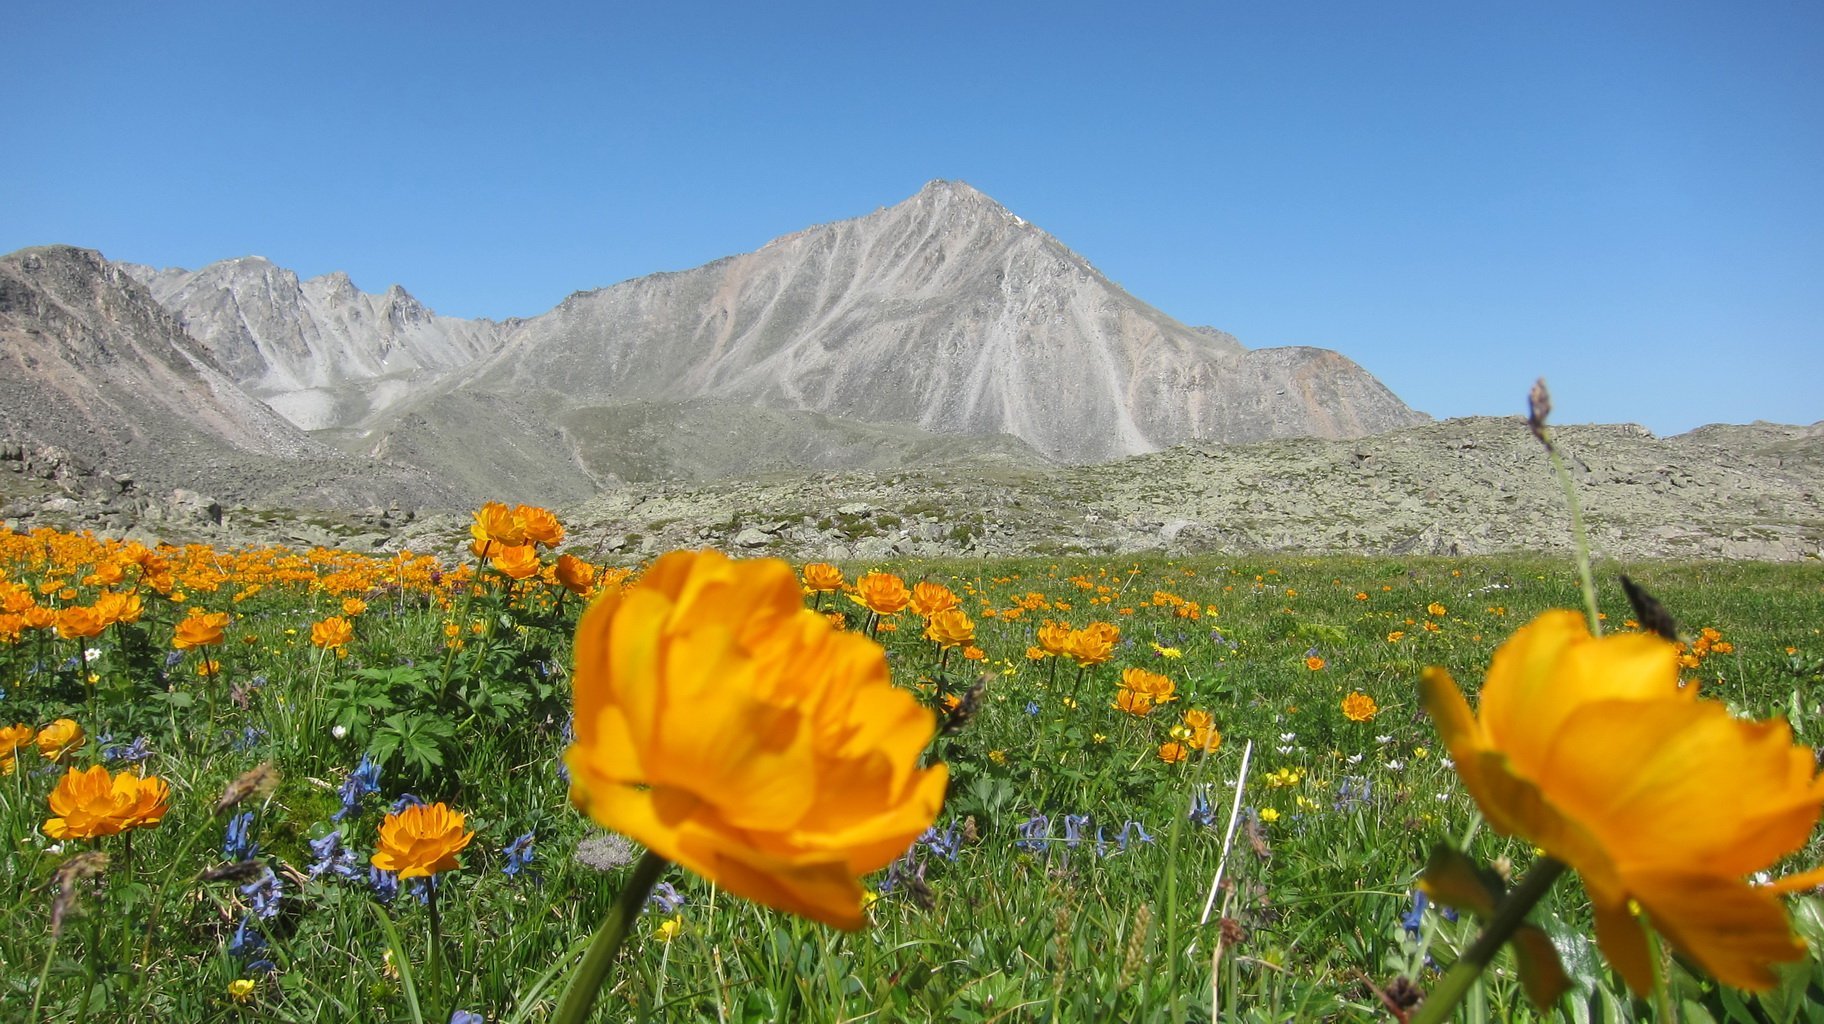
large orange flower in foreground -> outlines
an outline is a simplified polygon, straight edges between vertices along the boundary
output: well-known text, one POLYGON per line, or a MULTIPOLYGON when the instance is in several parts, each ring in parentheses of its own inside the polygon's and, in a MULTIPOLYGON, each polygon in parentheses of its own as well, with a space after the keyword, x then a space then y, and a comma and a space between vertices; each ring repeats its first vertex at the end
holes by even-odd
POLYGON ((1824 789, 1809 749, 1795 745, 1784 721, 1739 721, 1719 702, 1698 699, 1694 687, 1680 688, 1674 645, 1645 633, 1592 638, 1577 613, 1552 610, 1515 633, 1495 654, 1474 715, 1447 671, 1433 667, 1424 673, 1423 696, 1466 786, 1497 830, 1527 839, 1579 872, 1592 898, 1599 942, 1609 961, 1637 993, 1651 990, 1652 970, 1643 922, 1628 910, 1630 899, 1672 944, 1724 983, 1743 988, 1768 988, 1777 981, 1768 964, 1803 958, 1806 949, 1790 928, 1777 893, 1817 885, 1824 874, 1815 870, 1763 887, 1745 880, 1803 846, 1818 820, 1824 789))
POLYGON ((413 805, 386 816, 379 828, 378 843, 370 863, 383 870, 396 872, 401 880, 428 876, 460 867, 457 856, 472 840, 474 833, 465 829, 466 816, 442 803, 429 805, 413 805))
POLYGON ((49 807, 56 816, 45 821, 44 833, 54 839, 86 839, 115 834, 136 827, 151 827, 159 824, 168 808, 169 786, 156 776, 142 777, 127 771, 112 776, 106 767, 98 765, 86 770, 69 769, 49 796, 49 807))
POLYGON ((798 579, 783 561, 733 560, 706 552, 672 552, 655 562, 636 586, 598 598, 578 624, 574 680, 577 742, 567 752, 574 802, 590 816, 743 897, 839 927, 856 930, 865 923, 860 877, 897 858, 936 817, 948 777, 943 765, 920 770, 916 763, 934 733, 935 717, 909 694, 891 685, 882 647, 864 637, 834 630, 826 619, 804 608, 798 579))

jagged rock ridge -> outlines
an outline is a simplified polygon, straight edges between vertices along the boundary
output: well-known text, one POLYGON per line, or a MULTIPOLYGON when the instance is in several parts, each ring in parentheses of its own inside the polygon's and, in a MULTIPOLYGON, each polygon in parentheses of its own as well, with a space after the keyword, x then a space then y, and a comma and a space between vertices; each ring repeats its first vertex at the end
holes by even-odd
POLYGON ((230 377, 300 428, 314 430, 352 426, 401 401, 425 391, 441 374, 471 363, 499 345, 500 326, 488 320, 468 320, 435 314, 396 284, 379 296, 359 291, 345 273, 337 272, 303 281, 293 272, 256 256, 222 261, 194 271, 121 264, 183 322, 187 331, 230 377))

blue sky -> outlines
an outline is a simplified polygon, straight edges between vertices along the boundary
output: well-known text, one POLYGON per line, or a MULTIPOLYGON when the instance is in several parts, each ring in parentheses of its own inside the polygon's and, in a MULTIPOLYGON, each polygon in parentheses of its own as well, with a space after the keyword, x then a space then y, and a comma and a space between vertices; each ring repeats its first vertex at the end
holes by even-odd
POLYGON ((1534 376, 1549 379, 1562 421, 1637 421, 1664 435, 1712 421, 1824 419, 1824 4, 1812 3, 1385 3, 983 4, 22 4, 9 11, 1 51, 0 251, 57 241, 99 249, 111 258, 187 268, 255 252, 309 276, 343 268, 369 292, 397 281, 439 312, 468 316, 534 316, 572 292, 753 249, 780 234, 899 202, 933 177, 964 179, 1068 244, 1135 295, 1187 323, 1218 325, 1252 347, 1313 343, 1350 355, 1415 407, 1439 416, 1517 413, 1534 376))

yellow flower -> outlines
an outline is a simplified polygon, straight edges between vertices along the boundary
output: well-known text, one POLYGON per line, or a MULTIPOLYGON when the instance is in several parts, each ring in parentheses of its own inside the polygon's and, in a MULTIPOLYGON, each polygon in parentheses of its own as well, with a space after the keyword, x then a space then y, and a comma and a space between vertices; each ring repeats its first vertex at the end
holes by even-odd
POLYGON ((575 647, 576 741, 567 752, 574 802, 596 820, 745 898, 839 927, 856 930, 865 923, 858 877, 889 864, 936 819, 948 779, 944 765, 919 770, 918 760, 936 729, 933 713, 890 682, 883 649, 863 636, 833 630, 825 618, 804 608, 799 584, 789 565, 773 559, 737 561, 706 551, 669 553, 654 563, 636 586, 599 597, 579 622, 575 647))
POLYGON ((490 547, 515 546, 527 543, 526 521, 503 504, 496 502, 487 502, 474 514, 470 530, 474 543, 471 548, 478 556, 490 547))
POLYGON ((333 616, 312 624, 311 630, 311 641, 313 645, 327 649, 338 649, 343 647, 353 639, 352 625, 345 617, 333 616))
POLYGON ((43 826, 44 833, 54 839, 86 839, 115 834, 132 828, 157 826, 162 819, 168 806, 169 786, 156 776, 141 777, 127 771, 112 776, 105 766, 98 765, 86 770, 69 769, 49 796, 49 807, 56 816, 48 819, 43 826))
POLYGON ((1448 672, 1434 666, 1423 674, 1422 695, 1462 779, 1495 829, 1533 843, 1579 872, 1592 899, 1598 941, 1610 963, 1638 994, 1650 991, 1653 972, 1642 922, 1629 908, 1634 903, 1672 944, 1727 985, 1764 990, 1778 981, 1769 964, 1803 959, 1807 948, 1792 933, 1776 894, 1817 885, 1824 873, 1815 869, 1768 885, 1750 885, 1745 879, 1804 846, 1818 820, 1824 789, 1809 748, 1795 745, 1784 721, 1738 721, 1721 702, 1698 699, 1694 688, 1679 687, 1676 647, 1648 633, 1592 638, 1577 613, 1551 610, 1516 632, 1495 654, 1474 715, 1448 672))
POLYGON ((490 564, 498 571, 514 580, 526 579, 538 573, 541 567, 537 552, 537 547, 531 543, 502 546, 494 548, 490 558, 490 564))
POLYGON ((61 760, 63 756, 83 743, 85 734, 81 726, 72 719, 60 718, 38 732, 35 741, 42 755, 52 761, 61 760))
POLYGON ((909 606, 913 612, 928 619, 941 612, 958 608, 961 602, 956 594, 944 585, 921 580, 912 589, 909 606))
POLYGON ((1342 712, 1348 720, 1361 723, 1372 721, 1380 710, 1373 698, 1359 691, 1348 694, 1342 701, 1342 712))
POLYGON ((178 651, 215 645, 222 642, 229 615, 225 612, 207 613, 199 608, 193 608, 185 619, 179 622, 175 628, 172 644, 178 651))
POLYGON ((428 805, 412 805, 386 817, 379 827, 378 845, 370 863, 383 870, 396 872, 401 880, 428 876, 460 867, 457 856, 473 839, 473 832, 465 830, 465 815, 440 803, 428 805))
POLYGON ((243 978, 231 981, 227 987, 228 996, 238 1003, 245 1003, 250 1000, 254 991, 256 984, 253 980, 243 978))
POLYGON ((568 554, 558 556, 555 566, 555 575, 558 582, 567 590, 580 596, 587 594, 594 585, 597 571, 593 564, 568 554))
POLYGON ((910 603, 911 595, 900 577, 889 573, 871 572, 857 579, 855 594, 851 597, 878 615, 896 614, 910 603))
POLYGON ((514 509, 512 515, 519 522, 525 540, 551 549, 561 543, 565 532, 555 515, 550 511, 541 507, 521 505, 514 509))
POLYGON ((803 568, 802 576, 805 589, 811 592, 831 592, 841 589, 845 582, 842 572, 834 565, 819 562, 806 564, 803 568))
POLYGON ((1163 646, 1154 641, 1150 645, 1155 654, 1161 657, 1174 660, 1183 658, 1183 653, 1181 649, 1174 647, 1163 646))
POLYGON ((971 645, 974 639, 974 624, 960 608, 953 607, 932 613, 924 634, 926 638, 945 648, 971 645))
POLYGON ((682 915, 675 915, 660 924, 655 931, 655 936, 662 942, 667 944, 674 940, 683 930, 682 915))
POLYGON ((1280 816, 1277 810, 1269 807, 1261 810, 1258 816, 1261 823, 1270 824, 1277 821, 1280 816))
POLYGON ((1445 606, 1437 602, 1432 602, 1427 607, 1428 614, 1435 617, 1441 617, 1446 615, 1447 611, 1445 606))

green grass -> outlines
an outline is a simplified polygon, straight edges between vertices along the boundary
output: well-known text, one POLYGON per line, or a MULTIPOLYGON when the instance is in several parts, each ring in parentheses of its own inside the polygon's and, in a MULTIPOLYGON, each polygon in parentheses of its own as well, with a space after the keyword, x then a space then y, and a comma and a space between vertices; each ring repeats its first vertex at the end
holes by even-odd
MULTIPOLYGON (((1538 612, 1580 601, 1571 565, 1530 559, 1291 558, 928 561, 884 568, 952 586, 976 621, 983 663, 940 662, 911 621, 882 635, 897 681, 934 699, 989 675, 979 714, 933 746, 955 779, 937 828, 956 837, 953 857, 921 844, 914 861, 872 878, 871 928, 848 935, 748 904, 676 869, 666 876, 684 897, 678 938, 661 943, 657 909, 642 915, 596 1019, 672 1021, 1200 1021, 1259 1021, 1385 1018, 1379 995, 1403 974, 1425 988, 1473 937, 1472 924, 1427 913, 1418 938, 1401 926, 1431 846, 1470 835, 1470 855, 1523 872, 1534 850, 1481 827, 1415 699, 1419 670, 1439 663, 1472 690, 1496 644, 1538 612), (1121 625, 1114 661, 1086 672, 1025 657, 1042 619, 1121 625), (1110 706, 1122 669, 1160 670, 1176 682, 1180 701, 1141 720, 1110 706), (1180 711, 1194 706, 1214 714, 1225 741, 1216 753, 1169 765, 1157 755, 1180 711), (1212 921, 1198 922, 1219 857, 1243 747, 1254 744, 1241 826, 1212 921), (1358 691, 1381 708, 1371 723, 1345 720, 1340 701, 1358 691), (1051 609, 991 619, 1024 593, 1042 594, 1051 609), (1213 827, 1186 817, 1200 786, 1215 810, 1213 827), (1158 590, 1197 607, 1195 620, 1152 602, 1158 590)), ((70 764, 104 763, 103 748, 146 736, 146 767, 174 789, 163 824, 125 836, 55 845, 40 830, 60 770, 22 749, 17 772, 0 781, 0 1018, 56 1020, 446 1021, 457 1008, 498 1020, 546 1020, 563 977, 632 867, 585 867, 572 852, 599 829, 570 808, 559 769, 568 709, 568 633, 579 605, 391 585, 358 572, 340 580, 369 601, 346 659, 310 647, 310 623, 338 610, 337 589, 275 581, 239 603, 233 568, 215 591, 179 582, 190 606, 233 611, 220 681, 199 680, 195 652, 165 665, 177 605, 148 594, 143 621, 81 644, 30 631, 0 650, 0 725, 75 717, 91 737, 70 764), (409 893, 379 904, 364 869, 383 811, 405 791, 464 810, 477 837, 438 890, 451 977, 433 997, 426 970, 427 908, 409 893), (228 948, 253 905, 234 881, 213 881, 229 816, 244 811, 284 894, 274 917, 252 920, 274 969, 257 972, 228 948), (52 940, 56 871, 88 847, 112 858, 100 880, 75 884, 76 904, 52 940), (358 878, 309 877, 312 841, 336 827, 361 858, 358 878), (366 750, 388 753, 380 788, 338 825, 339 789, 366 750), (281 773, 278 787, 222 814, 211 809, 230 780, 266 761, 281 773), (537 859, 510 878, 502 848, 532 831, 537 859), (227 994, 237 977, 257 982, 244 1005, 227 994), (461 650, 445 648, 446 621, 464 634, 461 650), (64 668, 83 645, 102 653, 64 668)), ((1667 606, 1690 635, 1709 626, 1733 647, 1686 673, 1743 715, 1789 715, 1801 742, 1817 743, 1824 728, 1824 567, 1651 564, 1597 569, 1611 629, 1630 617, 1616 577, 1623 568, 1667 606)), ((1650 1019, 1595 956, 1582 889, 1563 879, 1535 916, 1555 938, 1576 986, 1562 1008, 1578 1020, 1650 1019)), ((1679 969, 1673 985, 1687 1020, 1821 1019, 1824 973, 1814 956, 1774 998, 1737 997, 1679 969)), ((1505 957, 1468 1008, 1474 1019, 1532 1019, 1505 957)), ((1811 898, 1793 901, 1801 930, 1818 940, 1824 913, 1811 898)), ((56 561, 5 566, 5 577, 33 586, 56 561)), ((66 571, 81 601, 94 592, 66 571)))

